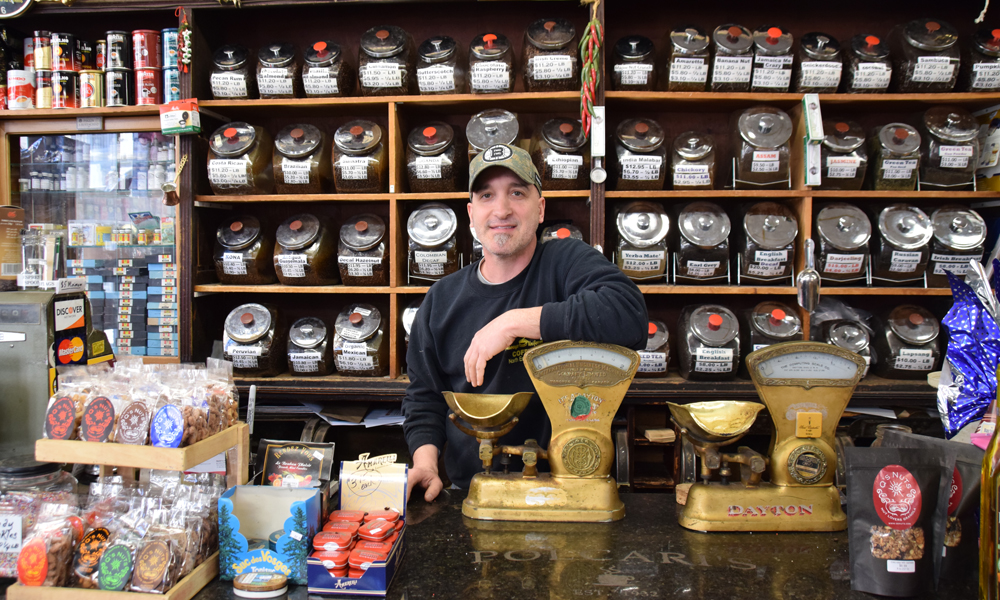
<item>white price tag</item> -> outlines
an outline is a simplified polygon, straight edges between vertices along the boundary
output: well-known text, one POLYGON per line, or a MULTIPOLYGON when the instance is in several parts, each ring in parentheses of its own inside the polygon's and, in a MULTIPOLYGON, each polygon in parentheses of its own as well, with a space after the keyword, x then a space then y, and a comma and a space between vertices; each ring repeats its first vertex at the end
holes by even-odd
POLYGON ((735 352, 730 348, 700 347, 696 349, 696 359, 700 361, 732 361, 735 352))
POLYGON ((276 257, 283 276, 290 278, 300 278, 305 277, 305 267, 307 263, 307 258, 305 254, 281 254, 276 257))
POLYGON ((669 76, 669 81, 676 82, 706 83, 708 75, 708 67, 704 59, 696 58, 675 58, 670 65, 669 76))
POLYGON ((511 81, 509 68, 507 64, 501 61, 481 61, 473 64, 470 70, 470 78, 471 88, 475 91, 490 91, 505 90, 511 86, 511 81))
POLYGON ((233 72, 212 73, 210 80, 213 96, 217 98, 244 98, 248 96, 247 81, 246 76, 233 72))
POLYGON ((663 263, 665 259, 665 251, 638 251, 626 250, 622 252, 622 270, 643 272, 648 271, 659 271, 664 269, 663 263))
POLYGON ((342 179, 349 180, 364 180, 368 179, 368 175, 369 157, 342 156, 336 163, 336 168, 340 169, 342 179))
POLYGON ((258 356, 249 356, 235 355, 230 358, 232 358, 232 363, 235 368, 250 369, 256 369, 258 366, 258 356))
POLYGON ((828 254, 823 270, 824 273, 833 274, 853 274, 860 273, 863 267, 865 258, 865 254, 828 254))
POLYGON ((968 167, 970 159, 974 154, 974 150, 972 146, 960 145, 943 145, 938 147, 940 156, 940 167, 946 168, 964 169, 968 167))
POLYGON ((331 77, 328 69, 324 68, 315 68, 303 73, 303 83, 304 89, 307 95, 317 96, 334 95, 339 93, 338 82, 337 78, 331 77))
POLYGON ((294 362, 309 361, 319 361, 322 357, 320 352, 316 350, 305 350, 307 351, 291 352, 288 354, 289 360, 294 362))
POLYGON ((442 175, 442 167, 443 157, 439 156, 417 156, 415 160, 415 170, 417 178, 422 180, 427 179, 441 179, 442 175))
POLYGON ((791 68, 784 68, 784 65, 791 65, 794 57, 788 56, 773 57, 761 56, 756 56, 754 62, 752 87, 757 88, 788 89, 791 79, 791 68))
POLYGON ((262 95, 290 95, 294 93, 293 80, 289 75, 289 70, 284 68, 260 68, 258 75, 258 84, 259 90, 262 95))
POLYGON ((695 366, 695 372, 716 373, 728 373, 733 370, 731 362, 706 362, 696 361, 695 366))
POLYGON ((826 165, 827 169, 825 177, 830 178, 854 178, 861 163, 860 157, 850 156, 828 156, 826 165))
POLYGON ((402 72, 398 63, 392 62, 375 62, 363 66, 359 71, 359 77, 363 87, 372 88, 389 88, 402 86, 402 72))
POLYGON ((894 573, 915 573, 915 561, 909 560, 887 560, 887 572, 894 573))
POLYGON ((994 89, 1000 87, 1000 63, 975 63, 972 67, 972 73, 971 88, 976 89, 994 89))
POLYGON ((653 69, 653 65, 649 64, 632 64, 626 63, 624 64, 616 64, 614 67, 615 72, 619 74, 622 85, 646 85, 648 82, 648 78, 653 69))
POLYGON ((667 355, 663 352, 655 352, 639 351, 640 360, 640 364, 638 368, 638 372, 649 373, 665 373, 667 369, 667 355))
POLYGON ((954 74, 955 66, 949 57, 926 56, 922 56, 918 58, 918 63, 914 65, 912 81, 924 83, 944 83, 949 82, 954 74))
POLYGON ((373 357, 367 356, 362 356, 350 354, 342 354, 335 357, 336 368, 340 371, 361 371, 374 370, 374 361, 373 357))
POLYGON ((248 184, 249 178, 249 169, 252 164, 248 161, 236 159, 211 159, 209 162, 209 178, 211 182, 216 185, 244 185, 248 184))
POLYGON ((696 164, 682 164, 673 165, 673 185, 681 187, 686 186, 703 186, 712 184, 708 165, 696 164))
POLYGON ((18 515, 5 514, 0 516, 0 554, 16 554, 20 552, 22 543, 22 517, 18 515))
POLYGON ((712 77, 713 83, 745 83, 750 82, 752 71, 752 56, 741 56, 731 57, 717 56, 714 61, 714 65, 712 77))
POLYGON ((840 82, 842 70, 842 63, 838 61, 806 61, 801 63, 802 86, 810 88, 837 88, 840 82))
POLYGON ((908 349, 904 348, 899 350, 899 355, 895 360, 895 369, 903 370, 930 371, 933 367, 934 361, 932 349, 908 349))
POLYGON ((622 179, 644 181, 658 180, 663 162, 663 158, 656 156, 627 155, 620 158, 622 175, 622 179))
POLYGON ((784 274, 785 270, 785 263, 779 262, 768 261, 766 262, 755 262, 747 265, 747 274, 752 276, 765 277, 776 277, 784 274))
POLYGON ((893 251, 891 257, 890 272, 911 273, 915 271, 920 262, 922 252, 915 252, 893 251))
POLYGON ((432 65, 424 68, 417 69, 417 75, 419 90, 422 93, 451 91, 455 90, 454 66, 446 65, 432 65))
POLYGON ((373 275, 373 265, 381 264, 382 259, 375 257, 341 256, 337 258, 340 265, 347 265, 348 275, 355 277, 369 277, 373 275))
POLYGON ((884 160, 882 164, 883 174, 883 178, 889 180, 911 179, 913 172, 917 167, 917 160, 884 160))
POLYGON ((870 62, 864 62, 858 64, 854 74, 853 87, 859 89, 887 89, 891 79, 891 70, 887 64, 870 62))
POLYGON ((568 79, 573 77, 573 57, 568 55, 541 55, 529 58, 529 69, 533 72, 532 77, 535 81, 568 79))
POLYGON ((447 262, 447 251, 414 251, 414 260, 419 263, 428 263, 443 264, 447 262))
POLYGON ((687 275, 691 277, 709 277, 714 275, 716 270, 720 267, 720 261, 688 261, 686 264, 687 275))
POLYGON ((344 354, 348 354, 360 356, 366 356, 368 352, 367 344, 363 342, 350 342, 344 341, 342 345, 341 349, 344 354))
POLYGON ((935 253, 931 255, 931 260, 934 264, 933 275, 945 275, 946 271, 961 277, 969 270, 969 260, 982 261, 982 254, 978 255, 952 255, 935 253))
POLYGON ((247 270, 242 253, 226 252, 223 255, 223 273, 229 275, 247 275, 247 270))
POLYGON ((309 184, 311 167, 310 160, 295 160, 283 156, 281 164, 284 184, 289 185, 309 184))
POLYGON ((755 253, 755 261, 763 263, 768 262, 783 262, 788 260, 788 250, 757 250, 755 253))
POLYGON ((580 167, 583 165, 583 157, 578 155, 568 155, 551 153, 545 159, 546 164, 552 169, 552 179, 558 179, 575 180, 578 176, 580 167))

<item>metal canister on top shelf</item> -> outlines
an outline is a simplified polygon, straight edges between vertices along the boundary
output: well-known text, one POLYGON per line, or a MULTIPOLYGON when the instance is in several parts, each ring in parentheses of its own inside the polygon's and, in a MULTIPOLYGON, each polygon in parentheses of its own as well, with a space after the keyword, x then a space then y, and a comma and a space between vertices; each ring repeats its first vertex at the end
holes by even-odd
POLYGON ((161 50, 162 64, 163 68, 178 68, 179 28, 166 28, 161 30, 161 42, 162 46, 161 50))
POLYGON ((873 348, 877 358, 874 368, 876 374, 886 379, 909 379, 924 380, 930 372, 939 369, 942 356, 939 336, 940 326, 938 319, 924 308, 913 305, 904 305, 894 308, 884 319, 884 327, 875 333, 873 348))
POLYGON ((465 64, 459 60, 459 54, 456 41, 452 37, 442 35, 432 37, 421 43, 417 50, 417 60, 416 69, 418 89, 420 94, 448 94, 461 93, 465 91, 465 64))
POLYGON ((800 42, 799 61, 795 71, 796 91, 803 93, 836 93, 840 84, 843 67, 840 45, 836 38, 828 34, 819 32, 811 32, 802 36, 800 42))
POLYGON ((970 260, 981 262, 984 254, 987 231, 985 221, 978 213, 966 207, 957 205, 946 205, 935 210, 931 216, 934 233, 931 249, 931 254, 927 269, 927 286, 932 287, 950 287, 946 274, 948 270, 958 277, 963 277, 969 267, 970 260))
POLYGON ((895 90, 904 93, 929 92, 949 92, 954 89, 958 79, 960 60, 957 31, 949 24, 938 19, 921 18, 910 22, 896 29, 892 37, 892 54, 894 65, 894 74, 895 90))
POLYGON ((334 349, 334 357, 338 373, 343 375, 369 377, 380 377, 388 374, 389 360, 389 344, 384 335, 383 323, 380 311, 375 306, 359 303, 350 305, 340 312, 335 322, 334 349))
POLYGON ((134 69, 135 83, 136 105, 156 105, 162 103, 162 69, 150 67, 134 69))
POLYGON ((545 122, 532 138, 530 146, 530 155, 539 173, 543 190, 578 190, 589 189, 590 185, 589 175, 590 149, 580 121, 572 118, 555 118, 545 122))
POLYGON ((754 61, 753 78, 750 91, 757 92, 788 92, 790 87, 794 56, 792 52, 793 40, 792 34, 772 25, 763 25, 753 32, 754 50, 754 61))
POLYGON ((87 41, 78 40, 77 46, 77 62, 79 65, 81 70, 96 70, 96 58, 93 44, 87 41))
POLYGON ((624 274, 634 281, 648 283, 665 277, 668 263, 667 235, 669 231, 670 220, 661 204, 643 201, 634 201, 622 207, 617 216, 617 229, 619 235, 615 252, 617 265, 624 274))
POLYGON ((979 122, 967 111, 959 107, 937 106, 926 110, 922 121, 923 129, 926 133, 921 150, 920 173, 921 189, 937 187, 953 190, 971 190, 974 184, 975 173, 979 160, 979 122))
POLYGON ((35 71, 35 108, 52 108, 52 71, 35 71))
POLYGON ((640 118, 632 118, 621 122, 616 129, 616 141, 615 146, 617 173, 616 191, 654 190, 663 190, 667 169, 665 140, 663 130, 657 122, 650 119, 640 118))
POLYGON ((105 106, 104 89, 104 72, 96 70, 85 70, 80 72, 79 78, 80 108, 99 108, 105 106))
POLYGON ((859 34, 854 36, 846 50, 846 61, 843 78, 845 91, 849 93, 883 93, 888 91, 892 75, 892 66, 888 44, 878 37, 870 34, 859 34))
POLYGON ((671 50, 666 66, 667 70, 667 91, 701 92, 706 90, 708 82, 710 51, 709 47, 710 41, 707 35, 700 28, 692 25, 675 28, 670 34, 671 50))
POLYGON ((95 41, 95 69, 104 71, 107 67, 107 42, 106 38, 95 41))
POLYGON ((164 104, 177 101, 181 99, 180 84, 180 71, 176 68, 164 68, 162 71, 162 91, 164 104))
POLYGON ((878 235, 874 243, 872 261, 872 277, 874 285, 923 284, 925 271, 930 254, 929 243, 934 233, 931 219, 921 210, 915 206, 904 204, 894 204, 883 209, 878 216, 878 235))
POLYGON ((753 36, 747 28, 737 24, 725 24, 716 28, 712 35, 713 49, 714 55, 710 89, 714 92, 746 92, 750 90, 753 67, 753 36))
POLYGON ((859 322, 847 319, 835 319, 822 322, 821 337, 824 342, 850 351, 863 357, 867 363, 863 376, 866 376, 872 361, 872 352, 870 346, 870 334, 868 328, 859 322))
POLYGON ((793 128, 791 119, 783 110, 768 106, 756 106, 743 111, 736 120, 736 137, 739 141, 739 150, 735 153, 735 189, 786 189, 790 186, 789 159, 790 152, 789 143, 793 128))
POLYGON ((104 71, 105 85, 105 94, 106 106, 130 106, 135 104, 135 96, 134 77, 131 70, 123 69, 109 69, 104 71))
POLYGON ((855 206, 844 203, 832 203, 819 210, 815 218, 815 230, 819 245, 816 262, 823 284, 852 283, 856 285, 864 285, 869 257, 868 243, 872 233, 871 222, 862 210, 855 206))
POLYGON ((333 349, 333 344, 327 327, 323 320, 315 317, 305 317, 296 321, 290 328, 287 348, 289 372, 294 375, 307 376, 322 376, 331 374, 334 368, 333 349))
POLYGON ((131 69, 133 66, 132 62, 133 58, 131 39, 129 32, 121 30, 106 31, 107 54, 106 69, 131 69))
POLYGON ((336 234, 324 220, 312 214, 304 213, 289 217, 277 229, 273 258, 275 272, 279 282, 285 285, 302 286, 335 285, 340 282, 337 257, 336 234))
POLYGON ((744 215, 740 238, 739 254, 740 258, 740 281, 748 280, 755 285, 787 282, 792 275, 795 255, 794 243, 798 233, 798 224, 795 215, 787 206, 774 202, 760 202, 749 207, 744 215))
POLYGON ((77 61, 77 40, 75 35, 68 33, 59 33, 53 32, 51 35, 51 48, 52 54, 51 67, 53 71, 80 71, 80 66, 77 61))
POLYGON ((40 70, 51 71, 53 66, 52 59, 52 47, 51 32, 44 30, 35 30, 33 37, 33 61, 35 71, 40 70))
POLYGON ((477 154, 496 144, 506 144, 515 145, 518 139, 519 129, 518 117, 513 113, 503 109, 487 109, 472 116, 466 127, 466 136, 468 143, 468 159, 470 163, 477 154))
POLYGON ((79 73, 72 71, 52 71, 52 109, 74 109, 79 107, 79 73))
POLYGON ((648 335, 645 349, 638 352, 640 359, 640 363, 635 376, 646 378, 666 376, 670 357, 669 332, 662 321, 651 319, 648 324, 648 335))
POLYGON ((916 188, 919 172, 921 137, 915 128, 904 123, 891 123, 875 130, 870 140, 871 150, 869 154, 872 163, 868 170, 867 176, 869 183, 869 188, 878 191, 912 191, 916 188))
POLYGON ((287 362, 287 357, 285 337, 287 334, 281 322, 282 318, 277 308, 267 304, 249 303, 237 307, 229 313, 224 323, 223 340, 223 356, 225 360, 233 362, 233 375, 247 377, 272 377, 284 372, 287 362))
POLYGON ((439 202, 422 204, 408 216, 406 227, 408 235, 408 259, 410 279, 435 281, 459 270, 460 264, 456 233, 457 229, 457 217, 451 208, 439 202))
POLYGON ((681 377, 691 381, 711 381, 730 380, 736 377, 740 360, 739 323, 734 313, 726 307, 715 305, 695 305, 682 308, 677 328, 677 344, 678 364, 681 377))
POLYGON ((679 213, 677 219, 678 233, 678 246, 674 255, 675 283, 704 283, 712 281, 727 280, 729 273, 729 235, 731 231, 731 222, 728 215, 719 205, 703 200, 686 205, 679 213))
POLYGON ((868 164, 868 157, 865 145, 865 134, 861 125, 853 121, 824 120, 823 124, 825 135, 821 148, 821 184, 815 189, 824 190, 860 190, 864 182, 868 164))
POLYGON ((653 42, 649 38, 638 35, 631 35, 619 39, 613 49, 613 63, 611 77, 612 88, 617 91, 654 91, 656 87, 657 75, 654 64, 655 58, 655 51, 653 42))
POLYGON ((133 68, 137 69, 146 68, 155 68, 159 69, 163 68, 163 59, 161 37, 160 31, 154 30, 136 30, 132 32, 133 68))

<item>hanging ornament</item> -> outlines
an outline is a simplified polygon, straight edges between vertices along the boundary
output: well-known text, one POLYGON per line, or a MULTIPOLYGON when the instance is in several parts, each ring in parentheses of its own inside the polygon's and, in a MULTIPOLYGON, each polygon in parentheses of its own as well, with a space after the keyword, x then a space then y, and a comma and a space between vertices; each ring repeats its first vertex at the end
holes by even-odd
POLYGON ((184 73, 188 73, 192 58, 192 32, 186 12, 182 6, 175 9, 175 16, 180 18, 180 22, 178 32, 178 62, 177 66, 179 70, 184 73))
POLYGON ((603 39, 603 30, 597 15, 597 9, 601 0, 582 0, 582 2, 591 4, 591 20, 585 27, 579 46, 581 59, 583 66, 581 70, 581 121, 585 135, 589 137, 596 93, 596 88, 600 81, 599 67, 600 55, 603 39))

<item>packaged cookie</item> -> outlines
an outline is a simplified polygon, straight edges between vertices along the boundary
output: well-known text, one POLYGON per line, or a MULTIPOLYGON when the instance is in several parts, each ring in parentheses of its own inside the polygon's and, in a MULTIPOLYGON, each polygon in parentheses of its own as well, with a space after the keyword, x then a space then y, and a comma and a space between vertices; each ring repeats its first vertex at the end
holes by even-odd
POLYGON ((86 400, 80 426, 79 438, 84 441, 104 443, 114 441, 117 424, 122 412, 131 402, 131 389, 126 382, 108 376, 95 385, 86 400))
POLYGON ((107 546, 111 536, 111 530, 106 526, 92 528, 84 534, 76 548, 73 557, 73 570, 74 586, 93 590, 98 588, 97 578, 99 562, 107 546))
POLYGON ((82 520, 75 514, 75 509, 66 505, 67 512, 71 513, 58 516, 43 517, 46 508, 58 507, 45 507, 39 516, 39 520, 23 544, 17 561, 17 574, 20 584, 27 586, 65 587, 71 583, 73 551, 82 533, 82 520))
POLYGON ((43 437, 49 439, 71 440, 78 438, 80 424, 83 416, 84 406, 93 384, 93 377, 86 367, 81 367, 69 370, 59 377, 59 389, 49 400, 45 418, 43 437))

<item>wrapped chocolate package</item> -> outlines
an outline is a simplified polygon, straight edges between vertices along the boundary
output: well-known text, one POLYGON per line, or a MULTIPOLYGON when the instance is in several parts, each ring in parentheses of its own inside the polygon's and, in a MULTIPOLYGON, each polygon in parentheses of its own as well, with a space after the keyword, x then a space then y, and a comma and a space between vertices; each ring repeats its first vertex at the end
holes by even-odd
POLYGON ((845 448, 847 480, 851 589, 886 596, 902 597, 913 596, 931 588, 936 568, 940 562, 954 455, 939 450, 884 448, 845 448))

